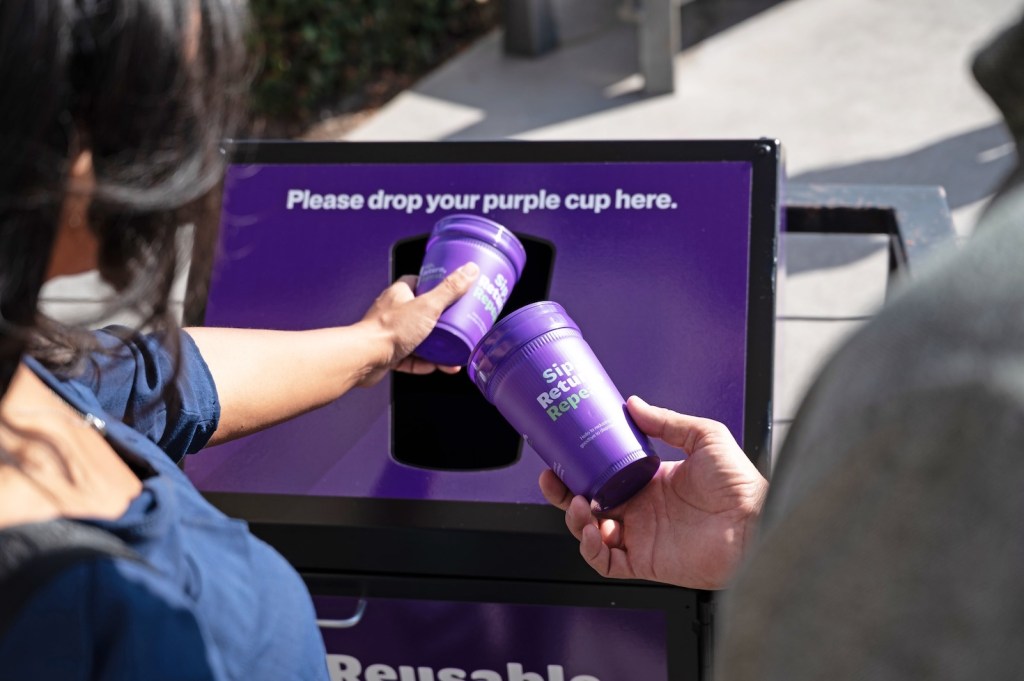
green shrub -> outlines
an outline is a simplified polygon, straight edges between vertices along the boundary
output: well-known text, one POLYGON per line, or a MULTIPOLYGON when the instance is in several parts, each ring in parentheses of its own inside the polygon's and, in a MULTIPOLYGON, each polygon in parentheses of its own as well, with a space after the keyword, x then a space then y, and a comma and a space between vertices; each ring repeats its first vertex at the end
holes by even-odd
POLYGON ((253 85, 254 115, 279 127, 308 125, 324 115, 363 105, 369 87, 386 80, 410 82, 441 62, 461 46, 495 25, 497 10, 494 3, 487 0, 249 0, 254 24, 252 49, 260 67, 253 85))

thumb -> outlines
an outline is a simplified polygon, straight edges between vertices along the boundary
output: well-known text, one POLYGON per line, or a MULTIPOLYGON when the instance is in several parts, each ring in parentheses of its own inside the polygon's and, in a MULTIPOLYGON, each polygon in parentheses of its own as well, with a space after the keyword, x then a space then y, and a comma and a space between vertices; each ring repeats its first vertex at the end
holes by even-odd
POLYGON ((468 292, 470 287, 479 275, 479 266, 473 262, 468 262, 460 267, 450 274, 436 286, 418 298, 434 312, 437 317, 447 308, 468 292))
POLYGON ((664 408, 650 405, 633 394, 627 401, 626 405, 630 415, 640 430, 648 435, 659 439, 690 454, 707 438, 730 436, 728 430, 723 424, 710 419, 683 414, 664 408))

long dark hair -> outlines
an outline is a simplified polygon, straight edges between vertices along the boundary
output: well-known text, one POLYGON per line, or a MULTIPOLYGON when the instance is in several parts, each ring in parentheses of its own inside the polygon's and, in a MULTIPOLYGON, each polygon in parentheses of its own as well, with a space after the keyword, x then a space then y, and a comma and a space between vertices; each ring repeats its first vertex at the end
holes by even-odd
POLYGON ((71 368, 90 348, 90 335, 43 318, 36 310, 67 189, 69 162, 81 149, 91 151, 96 180, 88 221, 99 240, 99 274, 119 292, 118 305, 135 309, 152 329, 171 329, 176 321, 167 303, 178 264, 176 235, 183 222, 196 219, 195 207, 212 208, 209 196, 221 177, 220 142, 240 124, 248 82, 244 43, 247 24, 244 3, 237 0, 5 0, 0 3, 0 393, 4 392, 23 352, 29 351, 54 368, 71 368))

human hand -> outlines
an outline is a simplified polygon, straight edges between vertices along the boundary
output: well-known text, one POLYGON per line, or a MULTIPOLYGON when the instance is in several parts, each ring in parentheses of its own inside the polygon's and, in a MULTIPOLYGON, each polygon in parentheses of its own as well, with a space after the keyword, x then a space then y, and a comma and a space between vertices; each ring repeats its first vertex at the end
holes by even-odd
POLYGON ((435 287, 419 296, 414 293, 417 277, 413 275, 403 276, 381 293, 359 323, 374 326, 382 333, 385 340, 383 355, 368 374, 357 384, 364 387, 374 385, 391 370, 420 374, 430 373, 437 369, 454 374, 460 368, 440 366, 411 355, 412 351, 430 334, 444 310, 464 295, 479 275, 479 267, 472 261, 454 271, 435 287))
POLYGON ((663 462, 651 482, 631 499, 606 513, 595 515, 585 497, 573 495, 550 469, 543 472, 538 483, 547 501, 566 511, 566 526, 580 542, 580 554, 603 577, 642 579, 700 589, 719 589, 727 584, 739 564, 761 511, 768 485, 723 424, 712 420, 680 414, 667 409, 652 406, 635 396, 627 399, 627 409, 641 431, 684 450, 689 457, 679 462, 663 462))

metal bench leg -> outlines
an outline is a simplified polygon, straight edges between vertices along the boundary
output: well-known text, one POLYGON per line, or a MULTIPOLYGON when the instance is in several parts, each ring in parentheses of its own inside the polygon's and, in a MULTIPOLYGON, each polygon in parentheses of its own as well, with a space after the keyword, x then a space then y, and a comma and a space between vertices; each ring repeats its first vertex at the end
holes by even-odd
POLYGON ((558 34, 551 0, 505 0, 503 5, 504 49, 507 54, 533 57, 542 55, 556 48, 558 44, 558 34))
POLYGON ((639 19, 639 53, 640 69, 645 81, 645 91, 649 94, 662 94, 674 92, 674 78, 673 59, 680 39, 681 21, 679 9, 681 4, 681 0, 643 0, 639 19))

